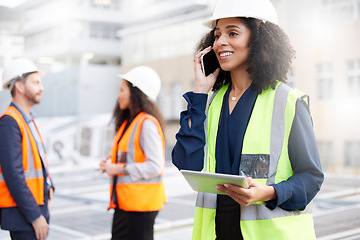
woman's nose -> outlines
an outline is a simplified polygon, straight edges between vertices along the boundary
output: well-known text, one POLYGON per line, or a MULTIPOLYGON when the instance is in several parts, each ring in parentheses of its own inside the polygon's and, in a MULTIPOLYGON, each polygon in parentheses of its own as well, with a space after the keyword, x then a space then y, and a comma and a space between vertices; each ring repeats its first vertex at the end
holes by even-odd
POLYGON ((218 47, 219 46, 227 45, 228 42, 226 37, 224 36, 219 36, 217 41, 215 41, 215 43, 218 47))

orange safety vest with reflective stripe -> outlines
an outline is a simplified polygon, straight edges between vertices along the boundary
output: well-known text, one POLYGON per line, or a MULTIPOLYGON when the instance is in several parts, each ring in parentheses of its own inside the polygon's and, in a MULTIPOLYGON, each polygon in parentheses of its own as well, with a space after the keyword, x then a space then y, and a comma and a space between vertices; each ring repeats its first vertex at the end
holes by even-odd
MULTIPOLYGON (((143 179, 136 181, 132 181, 130 175, 117 174, 116 190, 117 202, 118 208, 127 211, 139 211, 143 212, 148 211, 157 211, 161 209, 166 201, 164 186, 162 179, 163 170, 162 173, 157 177, 147 180, 143 179)), ((143 122, 146 118, 152 120, 156 125, 162 140, 163 152, 165 157, 165 144, 163 132, 157 119, 150 115, 141 112, 133 120, 125 132, 124 131, 127 121, 124 122, 119 129, 115 137, 112 149, 111 158, 111 163, 116 163, 118 157, 121 165, 122 164, 142 163, 146 161, 146 155, 142 150, 140 144, 140 134, 143 122)), ((109 209, 116 208, 116 204, 112 201, 112 197, 114 176, 112 176, 110 180, 110 204, 109 209)))
MULTIPOLYGON (((44 205, 44 179, 41 160, 35 140, 26 122, 20 112, 13 106, 9 106, 3 115, 3 116, 8 115, 15 119, 19 127, 21 133, 22 141, 22 149, 23 169, 25 178, 27 185, 31 192, 38 205, 44 205)), ((0 208, 16 207, 17 205, 13 199, 7 187, 4 179, 2 173, 1 166, 0 168, 0 193, 1 199, 0 204, 0 208)), ((43 141, 39 132, 40 138, 43 143, 43 141)), ((45 158, 46 167, 48 164, 45 158)), ((37 126, 36 128, 39 133, 37 126)), ((36 125, 34 121, 35 127, 36 125)))

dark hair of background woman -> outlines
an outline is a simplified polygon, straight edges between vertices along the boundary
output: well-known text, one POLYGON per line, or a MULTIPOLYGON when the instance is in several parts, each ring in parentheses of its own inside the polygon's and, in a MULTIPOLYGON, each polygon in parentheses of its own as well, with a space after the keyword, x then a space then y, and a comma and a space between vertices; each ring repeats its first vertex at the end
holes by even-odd
MULTIPOLYGON (((276 85, 276 79, 282 82, 286 82, 286 75, 290 67, 292 60, 295 56, 295 52, 290 44, 288 36, 283 31, 280 27, 269 22, 264 23, 263 21, 252 18, 240 18, 251 33, 249 43, 250 50, 248 58, 249 63, 249 67, 247 70, 250 74, 254 89, 259 93, 266 89, 270 86, 274 89, 276 85)), ((213 44, 215 39, 214 34, 215 28, 200 39, 195 51, 200 51, 213 44)), ((220 70, 219 75, 214 85, 212 90, 215 91, 219 89, 225 84, 230 83, 231 79, 230 75, 227 71, 220 70)))
POLYGON ((150 115, 154 116, 158 120, 160 124, 162 129, 164 130, 165 122, 161 113, 159 109, 155 103, 150 100, 143 92, 136 87, 133 87, 131 83, 127 81, 127 83, 130 89, 130 108, 123 110, 120 109, 118 101, 117 102, 113 112, 112 120, 115 124, 115 131, 116 133, 125 120, 131 122, 135 118, 137 114, 143 111, 150 115))

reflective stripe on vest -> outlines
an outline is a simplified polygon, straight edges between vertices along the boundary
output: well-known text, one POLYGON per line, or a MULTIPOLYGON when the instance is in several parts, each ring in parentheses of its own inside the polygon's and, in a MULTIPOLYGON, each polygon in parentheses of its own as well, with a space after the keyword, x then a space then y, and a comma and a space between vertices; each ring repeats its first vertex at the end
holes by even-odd
MULTIPOLYGON (((292 89, 285 84, 278 83, 275 90, 269 89, 262 92, 257 98, 244 137, 240 168, 239 170, 261 182, 268 185, 286 180, 293 174, 290 161, 288 157, 287 144, 295 111, 296 101, 300 96, 298 91, 292 89), (257 169, 252 167, 257 164, 257 169)), ((314 227, 311 212, 311 206, 308 206, 305 211, 285 211, 279 208, 272 210, 268 209, 262 202, 258 202, 247 207, 241 207, 241 228, 244 239, 315 239, 314 227), (298 226, 293 228, 295 224, 298 226)), ((195 218, 193 234, 193 239, 215 239, 216 194, 199 193, 196 202, 195 218)), ((223 98, 228 87, 228 85, 221 88, 215 96, 208 110, 207 142, 208 146, 204 163, 204 170, 210 172, 215 172, 216 163, 215 154, 216 138, 223 98)))
MULTIPOLYGON (((41 160, 37 147, 36 143, 27 124, 20 113, 15 107, 9 106, 3 115, 8 115, 15 119, 19 127, 22 139, 22 155, 24 176, 27 184, 34 197, 34 198, 39 205, 44 205, 44 179, 41 160)), ((17 206, 10 193, 7 187, 0 168, 0 193, 1 199, 0 204, 0 208, 16 207, 17 206)))
MULTIPOLYGON (((119 208, 128 211, 156 211, 161 209, 166 201, 163 182, 161 173, 159 176, 151 179, 142 179, 135 182, 132 180, 130 175, 119 174, 117 178, 116 187, 117 199, 119 208)), ((143 122, 146 119, 150 119, 156 124, 158 131, 161 136, 163 148, 163 153, 165 149, 165 143, 163 133, 159 123, 155 118, 143 112, 136 116, 123 135, 123 133, 126 123, 125 121, 118 131, 114 140, 111 158, 114 164, 119 157, 120 162, 129 164, 146 162, 146 157, 140 146, 140 134, 143 122)), ((110 195, 112 191, 113 176, 110 180, 110 195)), ((110 208, 114 208, 117 206, 110 200, 110 208)))

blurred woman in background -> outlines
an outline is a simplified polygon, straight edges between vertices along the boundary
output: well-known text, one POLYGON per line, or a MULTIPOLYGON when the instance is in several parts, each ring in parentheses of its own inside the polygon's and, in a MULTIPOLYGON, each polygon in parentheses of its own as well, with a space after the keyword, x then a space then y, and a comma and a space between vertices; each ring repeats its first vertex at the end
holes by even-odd
POLYGON ((151 68, 143 66, 139 66, 120 76, 122 80, 118 97, 118 103, 113 114, 113 118, 115 125, 116 134, 113 145, 111 155, 111 163, 104 159, 100 164, 100 170, 107 173, 111 177, 110 194, 110 205, 109 209, 115 209, 112 227, 112 240, 153 240, 153 228, 156 216, 166 200, 162 176, 165 164, 165 142, 163 133, 164 121, 162 116, 155 102, 159 92, 161 84, 160 79, 156 72, 151 68))

